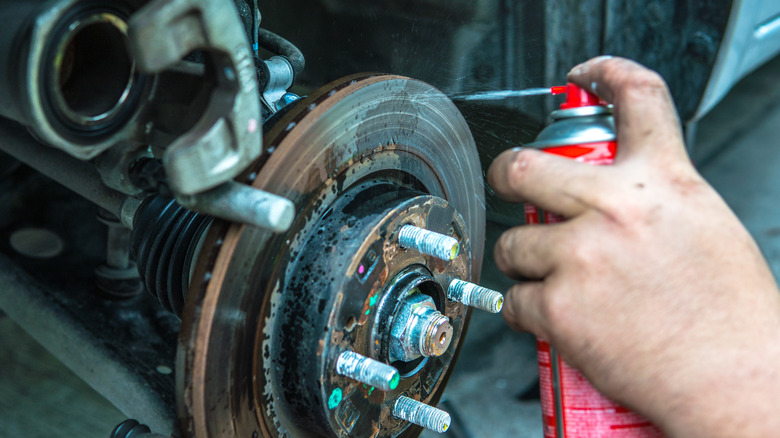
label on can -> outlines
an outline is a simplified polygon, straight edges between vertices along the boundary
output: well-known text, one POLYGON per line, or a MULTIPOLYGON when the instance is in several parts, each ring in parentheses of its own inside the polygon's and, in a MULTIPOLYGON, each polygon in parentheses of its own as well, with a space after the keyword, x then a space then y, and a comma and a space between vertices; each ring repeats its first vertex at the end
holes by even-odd
MULTIPOLYGON (((540 387, 544 433, 544 438, 590 438, 594 437, 617 438, 660 438, 664 435, 652 424, 641 416, 619 405, 601 394, 577 371, 564 362, 546 341, 537 340, 540 387)), ((617 146, 615 142, 598 142, 593 143, 545 148, 545 152, 554 154, 597 165, 611 164, 614 158, 617 146)), ((540 212, 536 206, 526 203, 524 207, 526 224, 553 223, 560 222, 564 219, 556 214, 545 212, 540 218, 540 212)))
POLYGON ((619 405, 601 394, 577 371, 560 359, 545 341, 537 341, 544 433, 544 438, 590 438, 594 437, 613 438, 662 438, 663 434, 651 423, 643 417, 619 405))

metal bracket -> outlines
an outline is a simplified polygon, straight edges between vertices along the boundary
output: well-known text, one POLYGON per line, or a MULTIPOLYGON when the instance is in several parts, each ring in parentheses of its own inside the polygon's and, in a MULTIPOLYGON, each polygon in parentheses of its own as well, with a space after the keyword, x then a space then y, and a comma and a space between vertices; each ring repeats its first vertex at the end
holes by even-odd
POLYGON ((293 69, 289 61, 285 58, 281 56, 273 56, 267 60, 263 61, 267 69, 268 81, 266 88, 262 92, 261 98, 263 102, 270 111, 274 113, 284 107, 288 103, 285 99, 288 90, 292 85, 294 77, 293 69))
POLYGON ((262 151, 260 104, 255 70, 247 37, 232 0, 155 0, 143 8, 130 19, 128 32, 131 48, 140 69, 149 72, 159 72, 169 68, 196 49, 207 51, 213 63, 216 82, 208 107, 195 126, 168 146, 163 159, 171 189, 179 196, 196 194, 215 187, 232 179, 248 166, 262 151))

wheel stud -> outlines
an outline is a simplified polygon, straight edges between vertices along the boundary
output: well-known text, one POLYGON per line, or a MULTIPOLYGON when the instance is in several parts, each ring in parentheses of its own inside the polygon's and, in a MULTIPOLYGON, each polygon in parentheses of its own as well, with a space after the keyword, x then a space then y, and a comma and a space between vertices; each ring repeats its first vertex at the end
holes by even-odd
POLYGON ((405 225, 399 230, 398 237, 399 244, 402 248, 415 250, 423 254, 435 257, 446 261, 450 261, 456 258, 459 252, 459 241, 453 237, 431 231, 411 225, 405 225))
POLYGON ((448 430, 451 422, 451 417, 447 412, 432 406, 427 405, 421 402, 405 396, 401 396, 396 401, 393 407, 393 414, 394 416, 438 433, 442 433, 448 430))
POLYGON ((336 367, 337 373, 355 380, 370 386, 376 387, 384 391, 389 391, 394 390, 398 386, 400 378, 398 371, 393 367, 384 363, 351 351, 345 351, 340 354, 337 360, 336 367))
POLYGON ((503 306, 503 295, 499 292, 465 281, 457 279, 453 279, 448 286, 447 295, 449 299, 455 301, 483 310, 493 313, 499 313, 503 306))

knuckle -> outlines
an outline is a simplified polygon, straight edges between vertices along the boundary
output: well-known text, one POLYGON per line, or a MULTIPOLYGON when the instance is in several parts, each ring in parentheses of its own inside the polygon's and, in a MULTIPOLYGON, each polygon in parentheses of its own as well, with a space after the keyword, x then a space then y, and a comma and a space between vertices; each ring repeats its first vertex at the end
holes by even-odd
POLYGON ((495 262, 499 270, 506 272, 509 267, 509 261, 510 249, 512 246, 511 242, 512 240, 511 232, 507 231, 501 235, 496 244, 494 250, 494 254, 495 262))
POLYGON ((518 330, 522 328, 520 311, 522 304, 518 302, 518 297, 521 292, 521 285, 517 284, 509 289, 506 294, 506 302, 501 314, 504 318, 514 329, 518 330))
POLYGON ((625 191, 616 196, 610 197, 602 201, 599 210, 603 218, 607 220, 609 225, 614 227, 621 232, 636 232, 646 224, 652 222, 653 218, 658 211, 659 201, 653 197, 641 196, 625 191))
POLYGON ((633 88, 651 90, 666 90, 666 84, 662 77, 657 72, 650 70, 644 69, 640 72, 632 75, 630 84, 633 88))
POLYGON ((576 242, 568 245, 567 256, 567 263, 580 267, 585 267, 593 263, 593 261, 597 259, 598 255, 597 251, 594 250, 592 246, 581 242, 576 242))
POLYGON ((558 290, 550 289, 543 296, 541 300, 539 312, 547 326, 552 334, 558 333, 565 331, 564 327, 567 321, 572 314, 571 302, 567 295, 558 290))
POLYGON ((510 186, 514 188, 522 187, 523 184, 527 182, 528 178, 539 165, 539 161, 543 159, 542 155, 539 151, 531 149, 522 149, 515 155, 509 175, 510 182, 510 186))
POLYGON ((626 80, 623 92, 625 101, 636 102, 646 102, 649 97, 667 99, 669 95, 665 81, 662 78, 658 73, 648 70, 644 70, 639 73, 632 75, 626 80))
POLYGON ((505 295, 506 302, 501 313, 504 319, 511 328, 516 331, 528 331, 533 329, 534 324, 528 316, 528 304, 524 298, 523 289, 523 284, 515 284, 509 289, 505 295))
POLYGON ((570 280, 576 280, 577 284, 581 286, 590 281, 590 276, 595 273, 604 271, 605 267, 611 265, 609 251, 599 239, 587 238, 581 238, 581 240, 575 243, 567 243, 564 248, 566 260, 565 261, 566 277, 570 280))
POLYGON ((513 228, 503 233, 497 242, 494 252, 496 265, 501 271, 511 275, 518 272, 522 268, 523 252, 525 245, 519 244, 519 240, 520 228, 513 228))
POLYGON ((623 222, 625 219, 633 216, 637 207, 631 198, 622 196, 605 196, 600 199, 597 205, 598 211, 605 217, 616 222, 623 222))
POLYGON ((635 100, 644 99, 649 95, 668 95, 667 85, 663 78, 656 72, 629 60, 618 60, 617 62, 605 63, 602 74, 605 81, 615 85, 615 90, 616 94, 626 100, 635 100))
POLYGON ((641 224, 646 216, 645 208, 639 208, 631 206, 627 206, 622 209, 613 212, 610 216, 614 223, 625 230, 630 230, 635 229, 637 225, 641 224))

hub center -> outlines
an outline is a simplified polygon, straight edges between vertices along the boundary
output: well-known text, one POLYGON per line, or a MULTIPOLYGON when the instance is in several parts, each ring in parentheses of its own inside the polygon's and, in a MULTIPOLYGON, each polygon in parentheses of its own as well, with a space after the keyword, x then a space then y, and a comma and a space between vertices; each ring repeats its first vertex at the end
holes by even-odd
POLYGON ((291 269, 277 313, 279 343, 270 352, 284 371, 276 383, 285 388, 283 404, 291 417, 310 419, 306 429, 322 430, 326 427, 343 436, 368 436, 380 418, 384 431, 392 435, 405 429, 409 423, 394 416, 395 401, 405 394, 422 394, 421 403, 428 402, 443 381, 459 343, 467 315, 465 305, 447 298, 446 288, 453 279, 466 279, 471 271, 470 244, 462 218, 445 200, 385 181, 368 181, 349 189, 323 216, 309 234, 309 239, 291 269))

